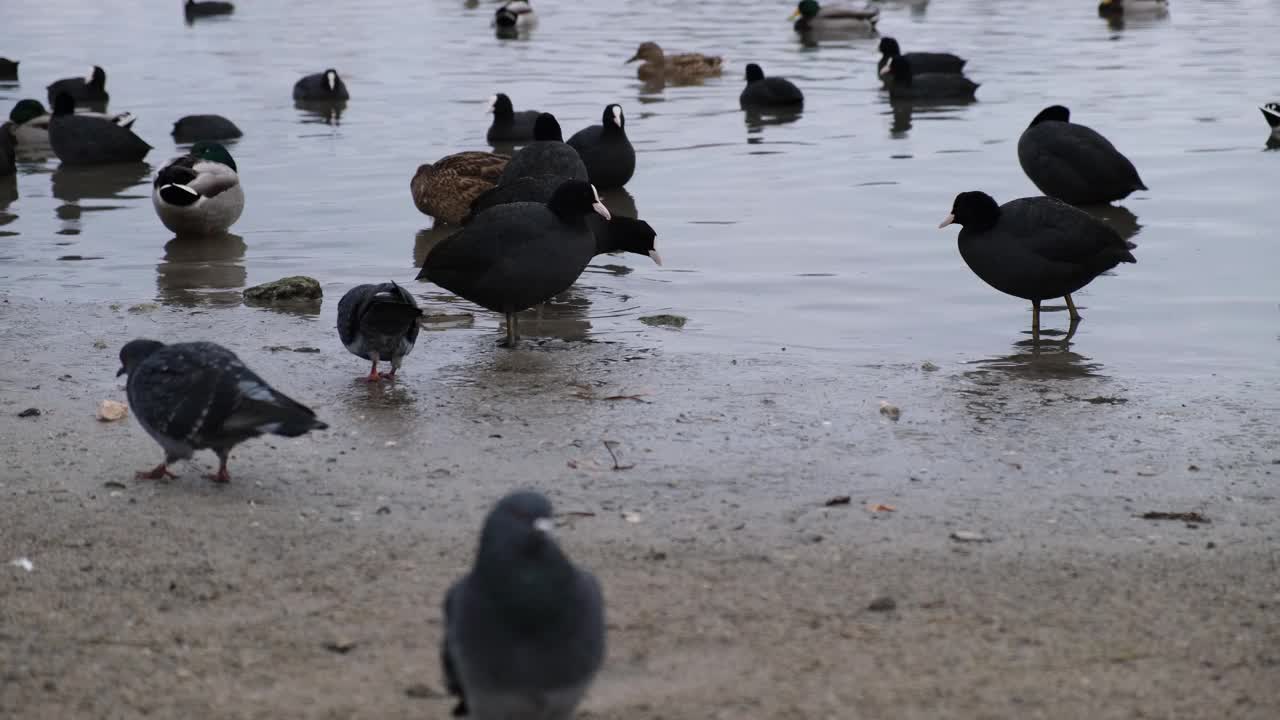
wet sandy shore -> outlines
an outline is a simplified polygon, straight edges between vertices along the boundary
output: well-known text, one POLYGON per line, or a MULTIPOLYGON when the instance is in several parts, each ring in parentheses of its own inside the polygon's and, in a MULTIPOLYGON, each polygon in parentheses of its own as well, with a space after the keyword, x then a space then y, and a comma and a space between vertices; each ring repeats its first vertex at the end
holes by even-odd
POLYGON ((358 718, 448 717, 436 658, 441 592, 470 562, 477 525, 492 499, 516 486, 547 490, 562 513, 560 535, 571 554, 602 576, 610 602, 610 660, 583 712, 590 718, 1275 718, 1280 707, 1280 586, 1276 486, 1280 471, 1275 411, 1248 388, 1221 384, 1126 384, 1090 374, 1078 354, 1049 351, 976 365, 847 366, 779 350, 748 356, 664 352, 660 328, 621 343, 545 341, 516 352, 497 352, 487 330, 428 332, 395 385, 369 387, 332 332, 332 314, 87 305, 0 298, 0 439, 6 457, 0 494, 0 717, 358 718), (229 487, 199 479, 215 462, 208 453, 175 468, 182 478, 166 483, 135 481, 132 472, 155 464, 160 451, 134 422, 98 423, 96 402, 125 397, 115 374, 119 344, 134 336, 222 341, 279 388, 315 408, 333 429, 304 438, 251 441, 233 454, 229 487), (1200 512, 1208 522, 1150 521, 1136 516, 1149 511, 1200 512), (878 412, 882 398, 902 407, 897 423, 878 412), (8 562, 29 558, 30 573, 8 562))

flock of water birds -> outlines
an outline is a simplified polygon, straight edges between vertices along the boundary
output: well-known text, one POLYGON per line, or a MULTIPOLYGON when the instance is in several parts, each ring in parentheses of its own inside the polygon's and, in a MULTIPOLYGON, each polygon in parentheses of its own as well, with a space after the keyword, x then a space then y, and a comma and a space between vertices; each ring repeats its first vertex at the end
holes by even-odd
MULTIPOLYGON (((505 346, 518 342, 518 312, 537 306, 569 288, 598 253, 633 252, 660 262, 654 229, 645 221, 611 214, 599 192, 626 186, 638 168, 621 105, 605 104, 600 122, 565 138, 554 114, 516 109, 507 94, 493 96, 487 141, 516 149, 512 154, 463 151, 419 167, 409 184, 413 201, 419 210, 459 229, 429 251, 417 276, 506 318, 505 346)), ((518 492, 499 501, 484 523, 474 570, 451 588, 445 602, 446 630, 442 659, 449 690, 460 698, 456 713, 482 718, 569 718, 604 659, 605 631, 601 590, 594 577, 571 564, 551 536, 551 503, 538 493, 518 492)), ((1080 318, 1071 295, 1117 264, 1135 262, 1134 246, 1103 221, 1077 207, 1109 203, 1147 189, 1133 164, 1100 133, 1073 121, 1067 107, 1054 104, 1033 117, 1018 141, 1017 155, 1024 172, 1045 195, 999 203, 981 191, 960 192, 940 227, 959 224, 959 254, 974 273, 997 290, 1032 302, 1034 335, 1039 333, 1041 302, 1064 297, 1074 329, 1080 318)), ((264 433, 292 437, 327 427, 310 409, 274 389, 230 351, 214 343, 132 340, 119 352, 130 405, 143 428, 163 447, 165 461, 139 478, 173 477, 167 466, 209 448, 220 458, 213 481, 228 482, 227 460, 235 445, 264 433)), ((47 147, 67 166, 138 162, 152 148, 131 131, 132 115, 107 113, 106 72, 96 66, 88 77, 59 80, 46 87, 51 113, 35 98, 18 101, 0 132, 0 174, 13 172, 17 149, 47 147)), ((181 238, 225 234, 245 207, 236 163, 223 142, 242 134, 230 119, 201 114, 176 121, 173 136, 192 149, 158 169, 153 182, 153 205, 161 222, 181 238)), ((413 295, 393 281, 355 286, 337 304, 338 333, 347 350, 371 363, 369 381, 393 378, 417 340, 421 312, 413 295)), ((979 86, 964 75, 965 59, 943 52, 904 52, 895 39, 882 37, 877 71, 892 99, 915 101, 971 99, 979 86)), ((645 83, 696 83, 723 73, 722 58, 698 53, 667 54, 657 43, 645 42, 630 59, 645 83)), ((794 10, 797 33, 875 32, 877 7, 835 7, 804 0, 794 10)), ((752 112, 784 112, 804 105, 802 89, 749 63, 739 105, 752 112)), ((295 103, 340 109, 351 97, 336 69, 301 77, 292 89, 295 103)), ((530 26, 538 20, 529 0, 508 0, 495 9, 492 25, 500 37, 530 26)), ((1106 16, 1165 9, 1165 0, 1102 0, 1098 12, 1106 16)), ((187 18, 233 13, 231 3, 186 1, 187 18)), ((1261 108, 1280 139, 1280 104, 1261 108)), ((18 63, 0 58, 0 79, 17 79, 18 63)))

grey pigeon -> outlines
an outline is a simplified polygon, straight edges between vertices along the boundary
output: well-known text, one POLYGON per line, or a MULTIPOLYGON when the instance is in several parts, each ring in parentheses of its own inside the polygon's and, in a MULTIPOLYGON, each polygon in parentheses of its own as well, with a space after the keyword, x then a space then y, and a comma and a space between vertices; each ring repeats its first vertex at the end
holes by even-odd
POLYGON ((534 142, 517 151, 511 158, 499 179, 498 184, 502 185, 523 177, 548 175, 584 181, 588 181, 588 170, 577 150, 562 141, 562 131, 555 117, 549 113, 542 113, 535 122, 534 142))
POLYGON ((592 574, 574 566, 552 537, 552 506, 545 496, 529 490, 505 496, 486 517, 474 566, 470 572, 450 588, 444 601, 445 635, 442 650, 443 670, 448 691, 459 698, 453 714, 483 720, 566 720, 571 717, 603 662, 606 653, 604 603, 599 583, 592 574))
POLYGON ((94 66, 89 78, 68 78, 59 80, 47 86, 48 101, 52 107, 56 102, 57 96, 64 93, 70 96, 76 104, 97 107, 105 107, 109 100, 109 95, 105 89, 106 75, 104 69, 98 66, 94 66))
POLYGON ((105 117, 75 114, 75 101, 65 93, 57 96, 54 101, 53 114, 49 123, 49 141, 56 156, 64 163, 70 165, 84 165, 137 162, 143 159, 151 147, 126 126, 105 117))
POLYGON ((244 365, 234 353, 211 342, 195 342, 166 345, 154 340, 137 339, 126 344, 119 353, 122 365, 116 376, 127 374, 127 393, 130 407, 143 428, 162 446, 166 458, 156 468, 136 474, 141 480, 175 477, 166 467, 180 459, 190 458, 196 449, 213 449, 220 461, 218 472, 208 477, 216 482, 230 482, 226 461, 233 446, 265 433, 295 438, 312 430, 326 429, 328 425, 316 419, 313 411, 273 389, 244 365))
POLYGON ((372 383, 382 378, 394 378, 406 355, 412 352, 419 333, 418 320, 422 313, 412 295, 393 282, 378 284, 363 284, 350 289, 339 302, 337 323, 340 339, 351 353, 372 362, 372 367, 367 379, 372 383), (379 374, 377 367, 381 360, 388 360, 392 366, 391 373, 379 374))

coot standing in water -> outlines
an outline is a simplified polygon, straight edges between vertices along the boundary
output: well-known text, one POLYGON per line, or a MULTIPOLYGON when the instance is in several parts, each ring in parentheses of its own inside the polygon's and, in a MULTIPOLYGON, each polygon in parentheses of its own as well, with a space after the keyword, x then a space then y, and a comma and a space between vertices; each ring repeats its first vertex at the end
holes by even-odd
POLYGON ((1104 204, 1125 198, 1136 190, 1147 190, 1133 164, 1103 136, 1087 126, 1071 123, 1069 109, 1055 104, 1041 111, 1022 134, 1017 147, 1019 162, 1027 175, 1042 193, 1074 205, 1104 204))

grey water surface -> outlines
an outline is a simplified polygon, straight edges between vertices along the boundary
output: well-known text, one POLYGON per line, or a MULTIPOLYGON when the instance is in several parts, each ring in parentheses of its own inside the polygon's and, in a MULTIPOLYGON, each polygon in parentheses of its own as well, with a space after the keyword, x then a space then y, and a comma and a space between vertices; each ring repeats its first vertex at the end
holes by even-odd
MULTIPOLYGON (((1276 182, 1280 153, 1265 151, 1266 127, 1255 106, 1280 98, 1280 72, 1272 52, 1280 27, 1280 5, 1269 0, 1174 2, 1169 15, 1113 25, 1095 15, 1093 4, 945 0, 882 3, 881 34, 897 36, 905 50, 953 51, 970 59, 968 74, 982 85, 973 104, 895 109, 876 79, 874 36, 802 43, 786 21, 790 4, 600 0, 587 4, 540 0, 538 27, 517 39, 497 39, 488 24, 494 3, 433 0, 418 3, 240 2, 233 16, 184 23, 179 2, 90 3, 50 0, 37 11, 9 3, 0 8, 4 55, 22 60, 20 84, 0 84, 0 106, 45 94, 46 83, 103 65, 113 111, 137 114, 136 131, 155 147, 144 166, 87 170, 59 169, 56 158, 20 164, 16 184, 0 185, 0 283, 13 296, 90 302, 155 302, 244 314, 238 290, 285 275, 312 274, 327 288, 319 322, 328 325, 338 296, 350 285, 391 279, 407 283, 434 313, 476 312, 475 322, 445 331, 496 335, 498 318, 412 278, 428 245, 442 234, 412 205, 407 184, 417 165, 458 150, 485 149, 488 97, 506 91, 519 109, 552 110, 568 133, 597 122, 606 103, 621 102, 639 159, 635 179, 608 203, 655 226, 665 267, 636 256, 602 260, 549 315, 568 315, 566 335, 712 353, 788 353, 837 368, 920 362, 1025 366, 1029 305, 987 288, 965 268, 955 247, 955 228, 935 229, 957 192, 981 188, 1001 201, 1036 193, 1015 160, 1018 134, 1042 106, 1061 102, 1131 157, 1149 186, 1105 214, 1138 244, 1138 261, 1096 281, 1077 297, 1085 317, 1063 362, 1068 373, 1174 385, 1198 379, 1248 388, 1248 396, 1274 403, 1280 344, 1276 182), (226 114, 246 133, 231 145, 249 200, 233 237, 198 244, 174 240, 152 213, 149 180, 156 167, 183 150, 168 136, 173 122, 186 113, 226 114), (625 61, 644 40, 725 56, 725 76, 692 87, 643 88, 625 61), (807 95, 803 114, 773 122, 745 117, 737 106, 743 64, 753 61, 796 82, 807 95), (336 120, 293 107, 289 91, 298 76, 338 68, 353 97, 336 120), (682 331, 649 328, 637 319, 660 312, 689 318, 682 331)), ((1045 328, 1066 329, 1065 311, 1046 315, 1045 328)), ((1057 372, 1032 358, 1031 372, 1057 372)))

